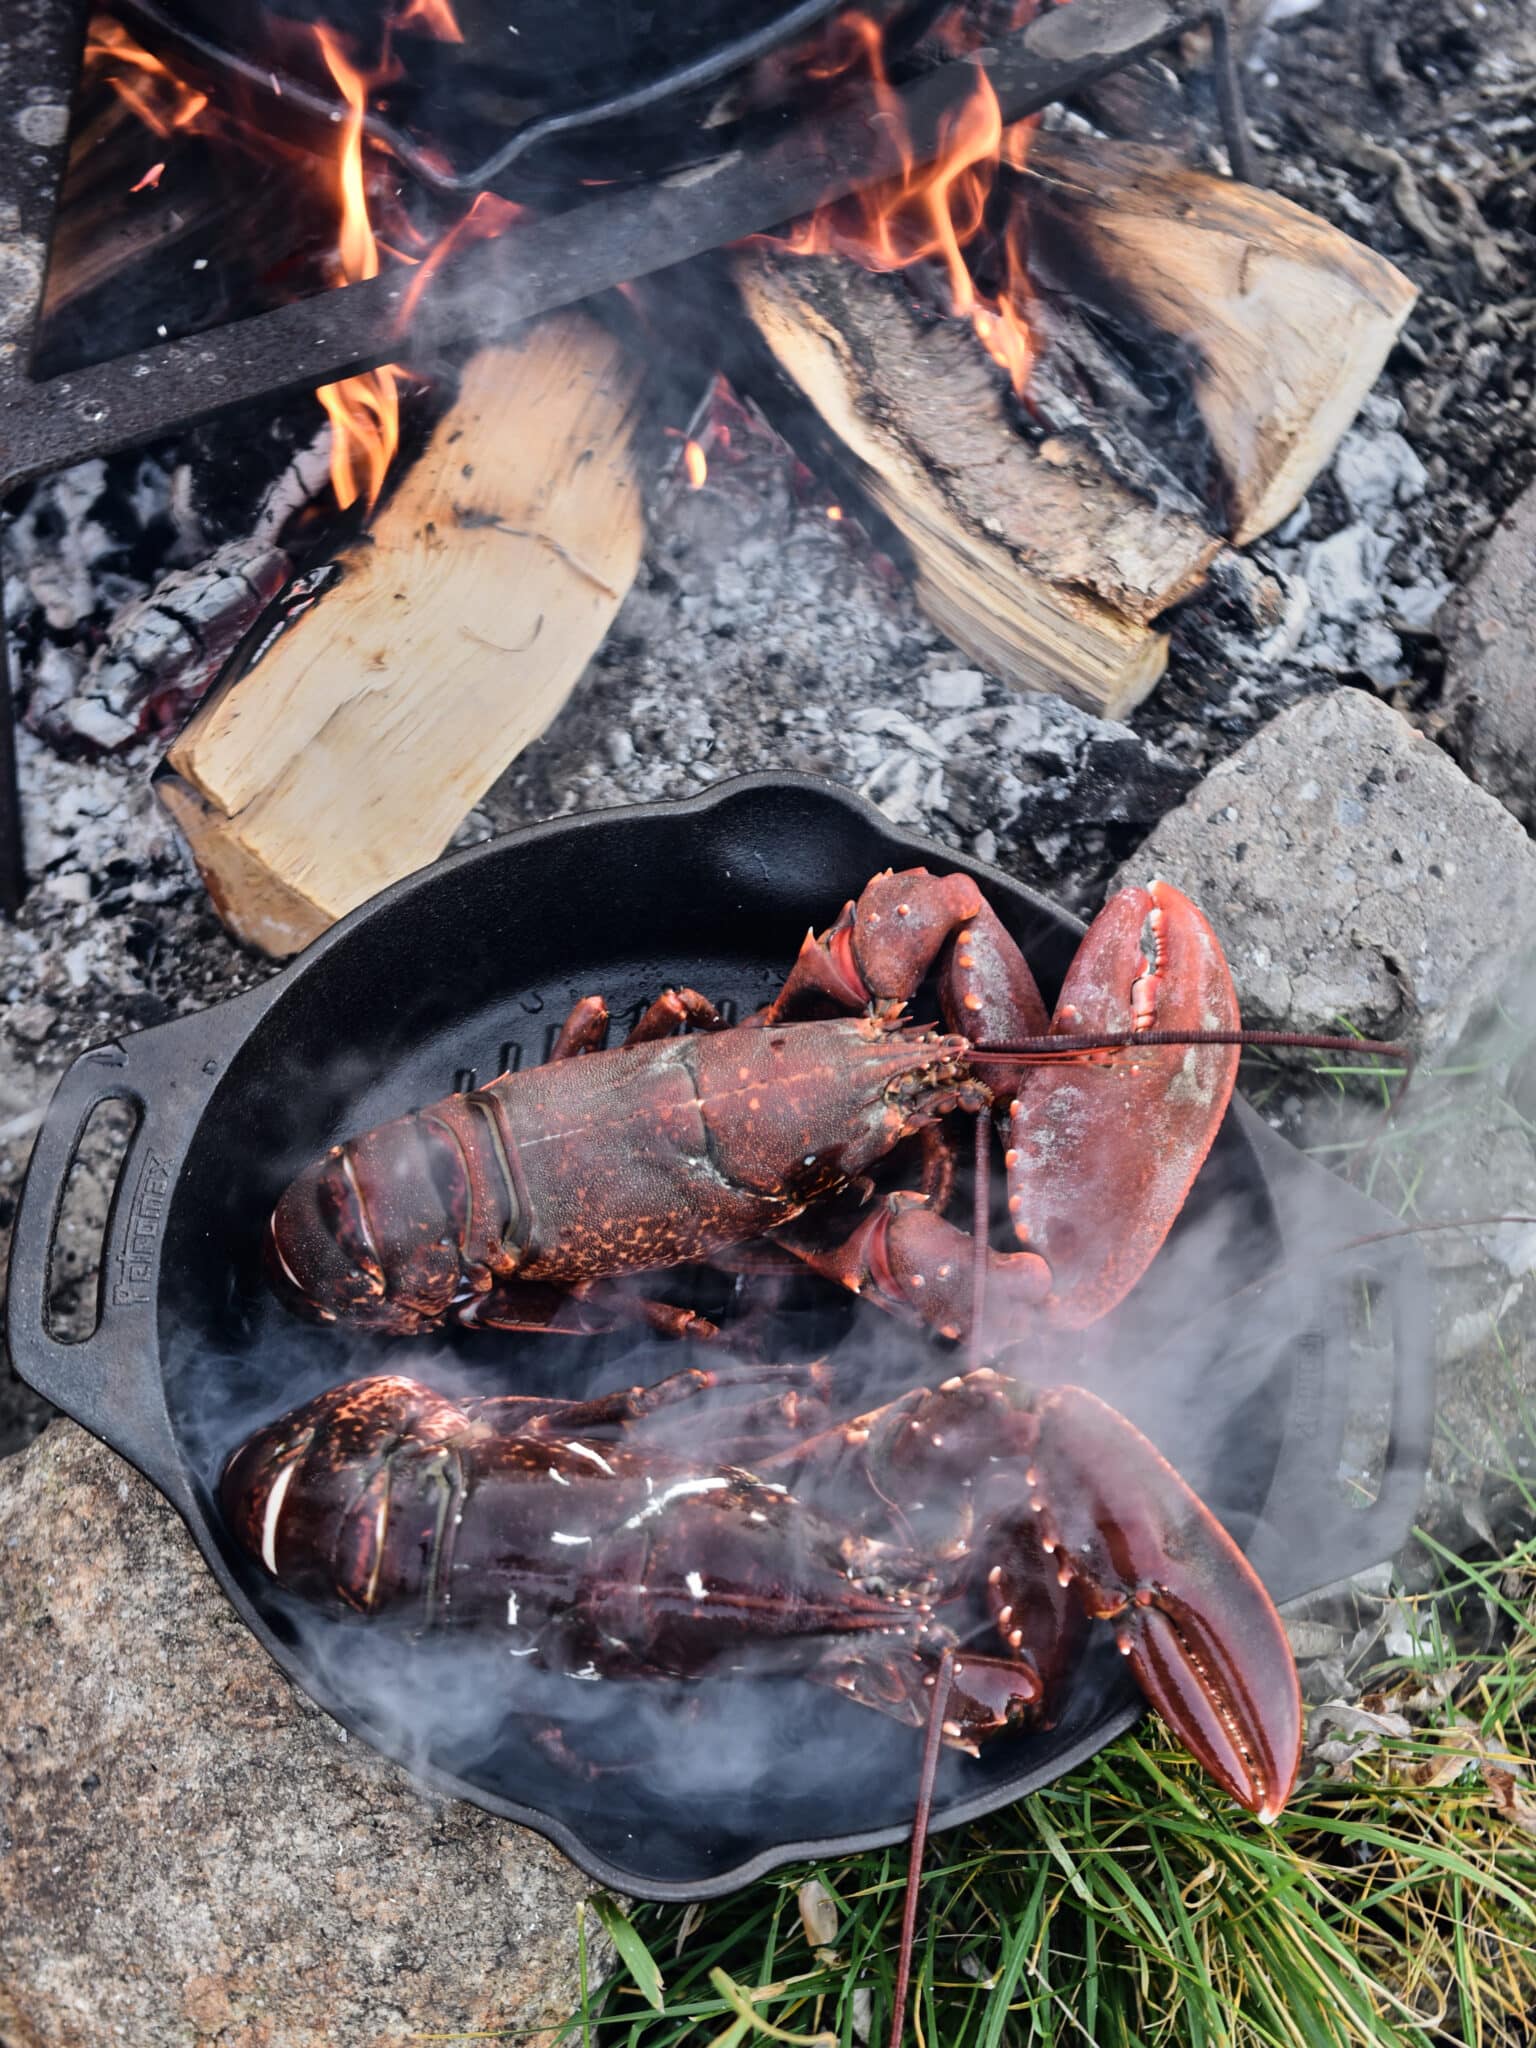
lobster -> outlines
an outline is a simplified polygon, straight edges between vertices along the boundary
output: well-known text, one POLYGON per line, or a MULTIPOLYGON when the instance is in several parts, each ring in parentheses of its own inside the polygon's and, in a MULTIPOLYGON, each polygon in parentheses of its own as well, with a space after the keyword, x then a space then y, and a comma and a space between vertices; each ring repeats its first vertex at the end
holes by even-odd
MULTIPOLYGON (((353 1382, 269 1425, 233 1454, 221 1482, 225 1513, 247 1547, 290 1590, 377 1612, 520 1631, 519 1652, 584 1678, 695 1677, 743 1667, 794 1672, 928 1732, 912 1852, 915 1879, 940 1745, 968 1748, 1023 1719, 1047 1717, 1091 1625, 1107 1621, 1148 1699, 1230 1796, 1268 1821, 1286 1804, 1299 1762, 1302 1716, 1294 1661, 1269 1597, 1231 1538, 1145 1436, 1082 1386, 1033 1390, 980 1364, 1026 1330, 1080 1332, 1119 1305, 1157 1254, 1227 1113, 1241 1044, 1281 1035, 1244 1033, 1221 946, 1194 904, 1163 881, 1120 892, 1089 927, 1049 1016, 1023 955, 971 878, 916 870, 878 875, 822 934, 809 933, 783 989, 759 1015, 731 1028, 696 990, 666 990, 613 1050, 600 996, 576 1004, 545 1065, 434 1104, 335 1147, 282 1194, 266 1231, 267 1271, 281 1299, 316 1319, 407 1335, 442 1326, 593 1332, 635 1315, 669 1334, 716 1335, 694 1312, 615 1290, 614 1278, 721 1256, 761 1238, 856 1293, 971 1349, 969 1371, 848 1421, 806 1430, 817 1401, 783 1396, 777 1432, 680 1449, 655 1435, 657 1415, 732 1372, 692 1372, 597 1400, 449 1399, 395 1376, 353 1382), (991 1247, 984 1171, 969 1236, 944 1216, 955 1165, 940 1125, 954 1110, 975 1112, 980 1168, 989 1109, 1003 1125, 1012 1250, 991 1247), (870 1170, 910 1138, 923 1142, 922 1185, 877 1194, 870 1170), (936 965, 944 1031, 910 1022, 906 1009, 936 965), (838 1237, 835 1198, 852 1193, 864 1212, 838 1237), (976 1649, 975 1602, 996 1646, 976 1649)), ((898 2032, 912 1941, 913 1883, 903 1927, 898 2032)), ((1282 1042, 1360 1051, 1366 1041, 1289 1037, 1282 1042)))
POLYGON ((229 1458, 220 1484, 223 1513, 242 1544, 290 1593, 376 1616, 502 1632, 515 1654, 581 1679, 696 1678, 742 1670, 798 1674, 917 1729, 926 1724, 941 1666, 946 1684, 940 1740, 970 1753, 999 1730, 1049 1714, 1092 1622, 1109 1622, 1145 1694, 1207 1770, 1241 1804, 1268 1820, 1285 1805, 1298 1767, 1302 1723, 1296 1672, 1280 1620, 1241 1551, 1152 1444, 1113 1408, 1077 1386, 1036 1392, 982 1367, 854 1418, 817 1428, 821 1366, 751 1365, 679 1373, 654 1385, 583 1400, 499 1396, 455 1401, 403 1376, 374 1376, 332 1389, 257 1432, 229 1458), (657 1424, 710 1390, 754 1388, 777 1378, 792 1383, 784 1396, 732 1417, 713 1451, 708 1406, 686 1442, 657 1424), (972 1647, 988 1628, 995 1648, 972 1647))
POLYGON ((620 1291, 613 1278, 712 1258, 762 1238, 831 1279, 950 1338, 974 1335, 978 1357, 1023 1323, 1077 1330, 1103 1316, 1130 1290, 1162 1245, 1226 1112, 1243 1037, 1231 978, 1212 928, 1183 894, 1160 880, 1116 895, 1089 928, 1050 1017, 1020 950, 970 877, 914 870, 877 876, 824 933, 809 934, 781 993, 753 1019, 731 1028, 696 990, 666 990, 618 1047, 602 1051, 608 1009, 597 995, 577 1002, 544 1066, 512 1073, 351 1138, 298 1176, 274 1207, 265 1237, 268 1277, 285 1304, 310 1318, 404 1335, 444 1326, 595 1333, 637 1315, 661 1331, 709 1338, 714 1327, 690 1311, 620 1291), (1005 1128, 1007 1197, 1016 1248, 985 1253, 991 1328, 974 1332, 972 1239, 943 1215, 953 1169, 941 1121, 953 1111, 991 1108, 1005 1128), (870 1168, 914 1135, 925 1143, 923 1187, 881 1195, 840 1239, 825 1223, 832 1197, 871 1192, 870 1168), (944 1031, 910 1022, 905 1009, 937 962, 944 1031))

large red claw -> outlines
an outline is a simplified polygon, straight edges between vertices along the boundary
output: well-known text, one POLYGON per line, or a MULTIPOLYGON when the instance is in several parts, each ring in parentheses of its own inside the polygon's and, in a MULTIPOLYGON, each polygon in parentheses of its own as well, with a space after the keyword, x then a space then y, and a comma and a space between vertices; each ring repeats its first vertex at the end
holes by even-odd
MULTIPOLYGON (((1010 1205, 1019 1239, 1047 1260, 1053 1276, 1052 1317, 1065 1327, 1080 1328, 1112 1310, 1141 1277, 1168 1235, 1223 1120, 1237 1075, 1237 1047, 1172 1045, 1120 1051, 1100 1063, 1065 1062, 1031 1069, 1020 1087, 1007 1132, 1010 1205)), ((1052 1023, 1055 1032, 1236 1031, 1241 1023, 1236 996, 1223 952, 1208 922, 1188 899, 1164 881, 1119 892, 1095 919, 1071 965, 1052 1023)))
POLYGON ((1121 1644, 1147 1697, 1194 1756, 1238 1802, 1268 1822, 1279 1814, 1290 1795, 1300 1761, 1302 1722, 1299 1680, 1284 1629, 1264 1587, 1236 1544, 1157 1449, 1117 1411, 1080 1387, 1065 1387, 1040 1397, 1034 1462, 1040 1533, 1092 1616, 1114 1619, 1121 1644))

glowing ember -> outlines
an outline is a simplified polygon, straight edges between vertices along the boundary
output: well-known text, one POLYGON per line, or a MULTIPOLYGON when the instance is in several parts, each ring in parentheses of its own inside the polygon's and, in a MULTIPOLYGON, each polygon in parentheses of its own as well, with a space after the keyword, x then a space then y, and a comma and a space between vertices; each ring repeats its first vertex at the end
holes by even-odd
MULTIPOLYGON (((996 96, 984 71, 978 65, 975 91, 942 130, 938 154, 930 164, 918 164, 908 148, 904 169, 897 176, 826 205, 790 231, 781 245, 798 254, 840 254, 873 271, 896 271, 931 262, 943 269, 951 313, 970 319, 985 349, 1008 373, 1016 392, 1025 389, 1033 357, 1027 314, 1028 292, 1021 208, 1012 207, 999 230, 989 225, 989 208, 1002 164, 1021 166, 1032 124, 1018 123, 1005 130, 996 96), (971 263, 984 256, 990 276, 987 288, 979 284, 971 263)), ((905 136, 902 103, 888 81, 880 26, 868 16, 853 14, 835 24, 843 46, 832 50, 820 72, 826 78, 850 71, 863 76, 882 114, 905 136)), ((1020 22, 1034 12, 1033 0, 1019 0, 1020 22)))
POLYGON ((683 448, 683 464, 691 487, 695 489, 702 487, 707 478, 708 468, 706 455, 703 447, 697 440, 688 439, 683 448))
POLYGON ((130 193, 136 193, 143 190, 157 187, 166 167, 164 160, 152 164, 139 179, 129 189, 130 193))
POLYGON ((826 508, 826 516, 829 521, 836 523, 842 521, 845 515, 843 509, 840 505, 831 505, 826 508))

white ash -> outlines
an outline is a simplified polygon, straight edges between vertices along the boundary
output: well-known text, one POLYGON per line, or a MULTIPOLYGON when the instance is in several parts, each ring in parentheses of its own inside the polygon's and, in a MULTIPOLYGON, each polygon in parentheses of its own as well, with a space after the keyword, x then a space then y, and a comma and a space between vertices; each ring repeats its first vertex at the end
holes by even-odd
POLYGON ((970 664, 920 614, 907 587, 850 527, 795 503, 778 457, 717 471, 702 490, 678 500, 594 667, 552 729, 517 761, 489 796, 471 832, 603 805, 688 796, 726 775, 777 768, 825 775, 858 789, 892 819, 1082 900, 1124 837, 1135 838, 1190 786, 1190 774, 1125 724, 1099 719, 1056 698, 1018 692, 970 664))
POLYGON ((6 616, 12 636, 24 645, 39 627, 73 651, 106 625, 121 607, 148 587, 138 563, 148 549, 158 561, 173 558, 180 538, 172 525, 170 475, 153 456, 84 461, 33 485, 4 527, 6 616))
POLYGON ((31 495, 9 536, 8 551, 17 573, 7 588, 7 616, 23 657, 25 723, 64 751, 109 752, 131 745, 145 730, 179 726, 220 673, 236 645, 287 581, 294 566, 278 542, 283 528, 325 486, 331 434, 326 427, 279 472, 257 505, 250 530, 209 550, 190 463, 141 462, 131 479, 114 478, 103 460, 85 463, 48 480, 31 495), (156 527, 172 538, 162 557, 170 565, 150 587, 120 564, 154 560, 156 527), (116 606, 104 623, 101 615, 107 599, 116 606))
POLYGON ((1412 643, 1426 634, 1452 588, 1440 551, 1422 515, 1428 472, 1402 433, 1403 409, 1387 390, 1370 395, 1360 416, 1301 506, 1272 537, 1217 562, 1208 597, 1194 601, 1176 628, 1176 644, 1196 667, 1215 656, 1231 673, 1225 684, 1214 676, 1207 712, 1234 716, 1265 715, 1333 680, 1365 679, 1385 696, 1409 686, 1416 661, 1412 643))

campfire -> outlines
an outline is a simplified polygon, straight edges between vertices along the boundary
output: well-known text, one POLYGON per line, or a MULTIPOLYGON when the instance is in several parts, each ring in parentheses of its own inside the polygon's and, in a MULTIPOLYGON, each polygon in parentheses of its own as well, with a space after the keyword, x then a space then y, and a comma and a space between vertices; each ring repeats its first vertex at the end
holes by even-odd
POLYGON ((1526 1471, 1464 1500, 1435 1450, 1432 1362, 1536 1357, 1523 1306, 1536 1249, 1526 946, 1536 923, 1526 514, 1475 553, 1529 471, 1536 44, 1501 0, 704 0, 93 1, 42 22, 1 0, 0 102, 25 147, 0 160, 0 881, 8 1006, 0 1054, 0 1228, 13 1218, 0 1453, 59 1411, 76 1421, 0 1467, 0 1737, 0 2034, 121 2039, 370 2037, 618 2023, 640 2040, 996 2040, 1051 2024, 1250 2040, 1329 2005, 1291 1949, 1385 2012, 1496 1978, 1500 2025, 1522 2004, 1506 1915, 1533 1901, 1526 1471), (589 1901, 718 1899, 801 1857, 816 1864, 764 1937, 589 1901), (401 1936, 486 1881, 490 1936, 455 1982, 401 1936), (505 1876, 551 1844, 552 1906, 507 1955, 505 1876), (445 1803, 370 1804, 381 1755, 445 1803), (1459 1930, 1391 1955, 1383 1913, 1459 1930), (1188 1945, 1139 1949, 1146 1901, 1188 1945), (276 1896, 314 1932, 308 1951, 273 1933, 276 1896), (1404 1546, 1421 1516, 1455 1583, 1404 1546))
POLYGON ((166 736, 157 790, 234 934, 278 956, 442 849, 474 803, 558 711, 610 629, 640 565, 659 476, 698 489, 739 408, 777 430, 825 491, 829 519, 855 521, 954 645, 997 675, 1119 719, 1153 689, 1167 662, 1167 613, 1204 585, 1219 557, 1288 518, 1349 424, 1414 300, 1393 267, 1295 205, 1151 146, 1040 123, 1043 109, 1179 38, 1205 45, 1204 91, 1230 162, 1254 175, 1223 12, 1154 1, 852 11, 802 6, 791 23, 721 43, 617 101, 491 119, 525 71, 478 55, 446 5, 409 5, 369 29, 255 13, 234 36, 140 0, 91 23, 38 334, 38 361, 55 374, 11 393, 27 466, 295 381, 305 356, 340 370, 348 353, 390 358, 314 384, 329 430, 324 488, 311 441, 269 485, 249 539, 182 567, 116 621, 84 673, 34 691, 28 720, 56 743, 88 750, 166 736), (93 364, 102 311, 119 302, 140 359, 93 364), (459 131, 449 116, 476 64, 491 66, 459 131), (367 803, 337 809, 335 789, 367 791, 367 803))

